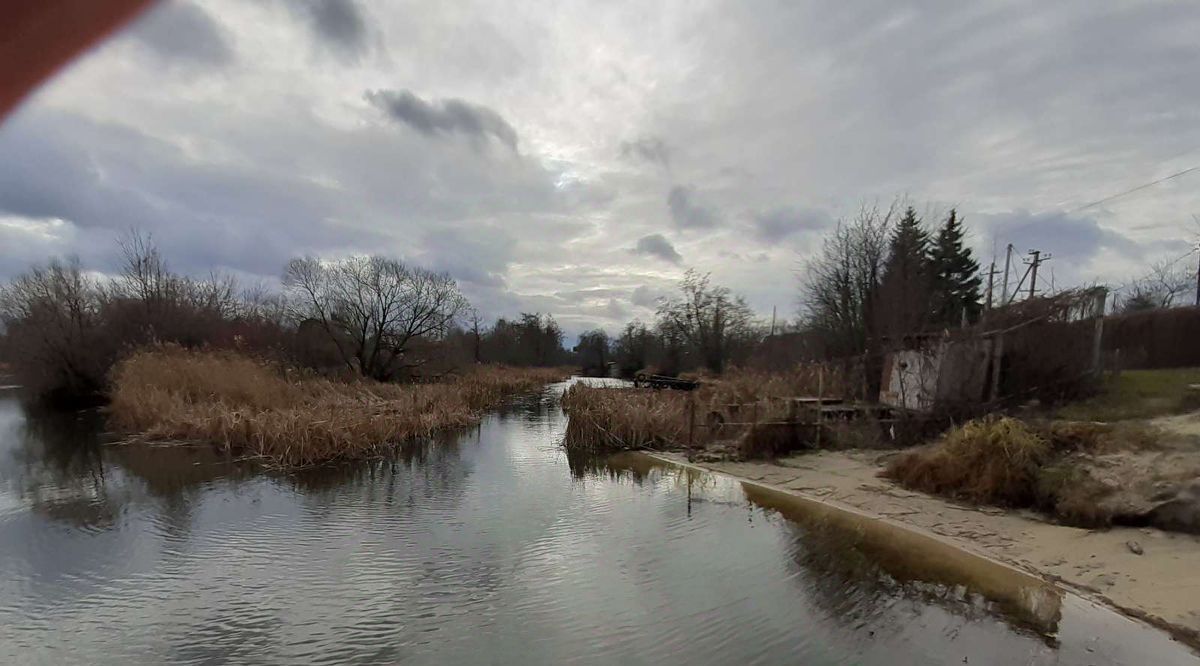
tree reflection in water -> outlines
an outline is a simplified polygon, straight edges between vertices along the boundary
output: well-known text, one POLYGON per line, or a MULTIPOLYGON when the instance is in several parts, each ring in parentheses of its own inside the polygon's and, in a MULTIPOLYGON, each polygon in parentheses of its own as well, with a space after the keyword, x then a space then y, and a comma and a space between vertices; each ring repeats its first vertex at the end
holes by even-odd
POLYGON ((94 410, 68 413, 22 408, 14 398, 0 402, 0 424, 9 424, 8 433, 0 433, 0 441, 12 463, 0 466, 0 481, 11 487, 17 496, 37 514, 75 527, 92 530, 103 530, 112 526, 124 498, 123 493, 113 496, 109 494, 99 435, 103 417, 94 410))

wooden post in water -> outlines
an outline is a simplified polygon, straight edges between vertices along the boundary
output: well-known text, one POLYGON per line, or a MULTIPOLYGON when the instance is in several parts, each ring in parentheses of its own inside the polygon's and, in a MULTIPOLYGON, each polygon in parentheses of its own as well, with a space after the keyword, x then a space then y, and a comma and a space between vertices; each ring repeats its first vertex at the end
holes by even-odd
POLYGON ((689 462, 693 460, 695 420, 695 400, 694 393, 689 392, 687 415, 688 413, 688 450, 687 455, 689 462))

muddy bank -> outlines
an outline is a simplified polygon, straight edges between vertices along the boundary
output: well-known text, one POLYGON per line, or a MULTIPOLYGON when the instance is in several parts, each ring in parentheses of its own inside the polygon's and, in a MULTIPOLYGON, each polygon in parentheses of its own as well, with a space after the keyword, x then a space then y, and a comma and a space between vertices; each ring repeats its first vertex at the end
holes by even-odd
MULTIPOLYGON (((822 452, 781 459, 775 463, 755 462, 704 462, 704 467, 917 529, 957 546, 1059 582, 1084 594, 1162 627, 1195 647, 1200 647, 1200 572, 1200 537, 1151 529, 1117 528, 1105 530, 1087 530, 1051 524, 1031 512, 1010 512, 994 508, 966 506, 905 489, 878 476, 886 456, 874 451, 822 452)), ((663 458, 681 460, 666 453, 663 458)))

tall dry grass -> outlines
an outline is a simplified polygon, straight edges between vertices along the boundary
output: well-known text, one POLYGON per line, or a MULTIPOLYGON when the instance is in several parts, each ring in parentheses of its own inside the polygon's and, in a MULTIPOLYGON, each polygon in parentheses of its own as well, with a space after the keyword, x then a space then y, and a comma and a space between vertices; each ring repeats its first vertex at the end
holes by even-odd
POLYGON ((1039 473, 1052 458, 1054 452, 1051 443, 1036 431, 1017 419, 1002 417, 975 420, 948 432, 936 443, 901 455, 892 461, 884 473, 909 488, 975 502, 1008 506, 1030 506, 1037 498, 1039 473))
POLYGON ((568 389, 562 399, 563 408, 569 415, 565 436, 565 444, 569 450, 596 452, 613 450, 647 448, 669 448, 685 439, 686 394, 676 391, 655 391, 647 389, 604 388, 575 384, 568 389))
POLYGON ((398 385, 368 381, 340 382, 299 373, 280 366, 230 352, 198 352, 168 347, 139 351, 120 362, 113 370, 110 419, 116 428, 148 438, 212 442, 222 449, 263 458, 283 466, 300 466, 338 459, 378 456, 408 439, 429 436, 440 430, 474 424, 484 411, 514 394, 531 391, 570 374, 562 369, 481 366, 439 383, 398 385))
POLYGON ((701 386, 692 393, 670 390, 595 387, 577 384, 567 390, 562 405, 569 415, 565 443, 569 449, 595 452, 639 448, 664 449, 686 446, 690 435, 694 446, 703 446, 717 439, 735 439, 747 429, 736 426, 710 427, 709 414, 730 415, 731 405, 738 405, 741 411, 734 417, 739 423, 756 419, 764 422, 786 418, 790 406, 782 398, 817 395, 840 396, 844 391, 844 383, 838 371, 816 365, 807 365, 776 373, 747 370, 734 370, 715 378, 702 378, 701 386), (689 428, 693 408, 696 427, 689 428))
POLYGON ((973 421, 943 434, 937 441, 898 456, 888 466, 883 474, 912 489, 981 504, 1041 509, 1066 523, 1086 527, 1111 525, 1120 506, 1104 502, 1114 489, 1099 482, 1088 470, 1099 456, 1121 452, 1155 451, 1163 446, 1163 433, 1147 425, 1057 421, 1027 423, 1014 418, 993 416, 973 421))

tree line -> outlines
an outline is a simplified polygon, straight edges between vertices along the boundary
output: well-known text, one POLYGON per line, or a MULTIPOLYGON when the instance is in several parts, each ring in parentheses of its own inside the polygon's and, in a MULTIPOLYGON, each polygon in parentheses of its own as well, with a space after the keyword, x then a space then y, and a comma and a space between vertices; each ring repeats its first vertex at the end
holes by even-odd
POLYGON ((493 362, 520 365, 558 365, 574 360, 563 347, 563 332, 551 316, 534 312, 484 326, 451 276, 380 256, 323 260, 315 257, 295 258, 284 269, 283 290, 241 286, 232 277, 213 274, 202 280, 175 273, 149 237, 133 232, 119 241, 124 262, 115 276, 104 276, 86 271, 77 259, 54 259, 32 268, 0 288, 0 356, 32 394, 47 401, 74 402, 102 397, 109 370, 121 355, 144 344, 171 343, 187 347, 238 348, 322 372, 361 376, 383 381, 406 380, 449 371, 465 362, 493 362))
MULTIPOLYGON (((592 374, 677 373, 700 370, 718 374, 737 364, 773 368, 800 360, 866 359, 918 335, 978 322, 984 308, 980 267, 965 241, 966 229, 956 209, 927 222, 913 207, 898 200, 886 208, 868 205, 837 223, 799 274, 799 317, 769 327, 741 297, 700 271, 688 270, 674 294, 660 300, 651 321, 632 320, 614 334, 600 328, 584 332, 572 350, 564 349, 564 333, 551 314, 527 313, 486 323, 449 275, 380 256, 327 260, 314 257, 293 258, 284 269, 282 290, 240 286, 233 278, 214 274, 200 280, 175 273, 148 237, 133 232, 119 241, 124 261, 116 276, 102 277, 84 270, 76 259, 56 259, 31 269, 0 288, 0 354, 24 384, 43 396, 70 398, 103 394, 108 368, 128 349, 150 343, 237 348, 278 356, 297 366, 388 381, 423 378, 451 371, 467 363, 501 363, 515 365, 579 365, 592 374)), ((1171 306, 1190 289, 1191 275, 1177 262, 1158 265, 1126 287, 1118 309, 1128 311, 1171 306)))
POLYGON ((896 202, 886 209, 865 205, 854 217, 838 222, 800 276, 799 318, 770 328, 754 314, 741 296, 713 283, 708 275, 689 270, 675 295, 660 301, 653 323, 630 322, 615 337, 600 329, 584 332, 576 349, 580 363, 592 372, 611 367, 626 376, 644 369, 665 374, 701 369, 718 374, 729 365, 753 365, 770 368, 794 361, 857 358, 870 351, 904 343, 904 337, 978 321, 982 310, 980 268, 965 240, 964 224, 955 209, 931 226, 912 207, 896 202))
POLYGON ((611 336, 601 328, 582 333, 575 349, 578 361, 585 371, 594 373, 614 368, 623 377, 645 370, 672 376, 684 371, 700 369, 719 375, 728 365, 746 363, 768 331, 763 323, 753 312, 743 297, 711 281, 711 275, 689 269, 679 284, 677 293, 659 301, 654 322, 648 324, 635 320, 626 324, 619 334, 611 336))

